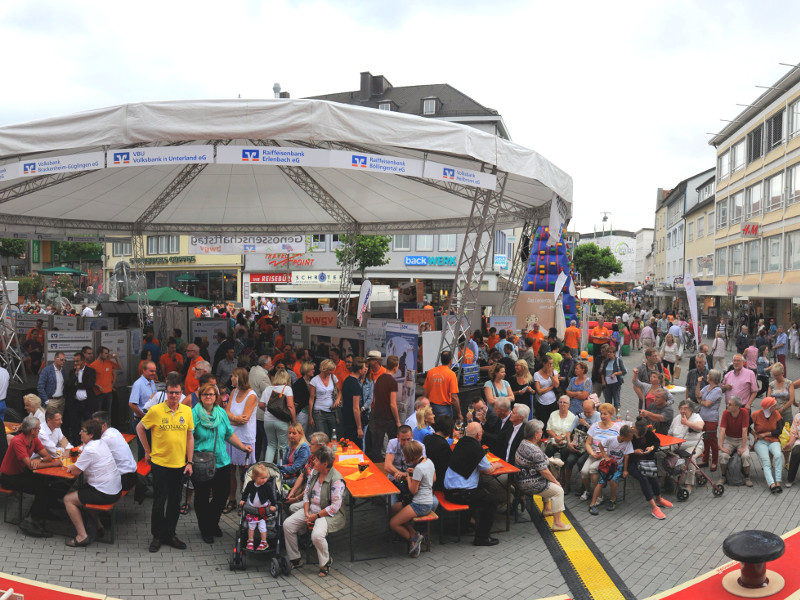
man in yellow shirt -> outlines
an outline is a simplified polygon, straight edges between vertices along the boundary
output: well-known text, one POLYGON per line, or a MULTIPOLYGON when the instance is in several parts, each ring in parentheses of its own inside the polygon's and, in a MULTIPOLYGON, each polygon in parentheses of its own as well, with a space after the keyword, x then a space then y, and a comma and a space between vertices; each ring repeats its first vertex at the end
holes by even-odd
POLYGON ((424 385, 425 390, 435 416, 445 415, 451 416, 456 420, 463 418, 458 395, 459 391, 457 377, 450 367, 452 356, 449 351, 443 351, 440 356, 441 364, 428 372, 424 385))
POLYGON ((136 431, 144 450, 145 461, 150 462, 154 496, 151 517, 151 530, 153 537, 149 547, 150 552, 158 552, 163 542, 177 549, 185 549, 187 545, 175 535, 179 514, 183 474, 192 475, 192 463, 194 451, 193 418, 191 409, 181 403, 182 390, 180 385, 167 385, 167 401, 155 405, 147 412, 137 426, 136 431), (147 439, 147 430, 151 432, 151 444, 147 439))

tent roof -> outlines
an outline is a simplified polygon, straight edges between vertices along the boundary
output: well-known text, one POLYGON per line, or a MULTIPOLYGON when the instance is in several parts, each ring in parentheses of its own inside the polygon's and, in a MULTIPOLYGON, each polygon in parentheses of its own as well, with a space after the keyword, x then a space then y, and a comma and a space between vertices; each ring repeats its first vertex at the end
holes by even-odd
MULTIPOLYGON (((241 146, 265 145, 368 153, 443 164, 476 171, 494 168, 509 174, 503 194, 508 203, 501 212, 500 225, 520 224, 535 208, 537 217, 547 218, 553 192, 561 196, 571 216, 572 178, 534 151, 470 127, 443 121, 316 100, 279 99, 271 100, 217 100, 158 102, 122 105, 0 128, 0 231, 26 235, 127 237, 138 219, 145 233, 242 234, 340 232, 335 218, 293 180, 285 167, 210 163, 186 177, 186 171, 198 165, 164 164, 118 168, 103 164, 97 170, 22 177, 22 161, 118 149, 207 144, 241 146), (19 179, 3 179, 3 167, 19 171, 19 179)), ((362 233, 464 230, 476 188, 420 177, 399 176, 355 169, 302 166, 302 170, 331 197, 337 206, 358 222, 362 233)))
MULTIPOLYGON (((185 305, 207 305, 213 303, 209 300, 188 295, 168 287, 161 287, 147 290, 147 297, 149 304, 164 304, 174 302, 185 305)), ((139 294, 135 293, 123 298, 123 302, 137 302, 139 294)))

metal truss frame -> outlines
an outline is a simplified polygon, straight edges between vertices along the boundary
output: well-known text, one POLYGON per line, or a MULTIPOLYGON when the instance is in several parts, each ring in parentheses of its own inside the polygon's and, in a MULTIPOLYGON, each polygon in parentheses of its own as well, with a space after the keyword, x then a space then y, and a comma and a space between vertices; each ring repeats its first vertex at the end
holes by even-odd
POLYGON ((22 358, 22 352, 15 324, 13 323, 10 309, 12 305, 9 301, 8 290, 6 283, 7 278, 0 268, 0 283, 2 287, 2 301, 0 305, 0 342, 2 345, 2 354, 0 354, 0 363, 5 367, 9 374, 11 379, 21 383, 25 382, 20 374, 23 365, 22 358))
POLYGON ((493 237, 496 227, 498 216, 503 206, 504 195, 507 173, 497 171, 496 167, 489 167, 483 164, 482 171, 497 175, 498 184, 494 190, 475 189, 472 206, 464 240, 460 253, 451 293, 451 307, 454 311, 456 319, 447 319, 443 324, 444 334, 441 339, 437 364, 443 351, 449 349, 460 374, 461 360, 457 352, 460 340, 465 344, 470 336, 470 318, 475 310, 480 310, 478 296, 489 257, 492 252, 493 237))
POLYGON ((532 217, 524 222, 518 242, 516 251, 513 260, 508 279, 504 285, 505 289, 505 293, 499 314, 506 315, 510 315, 513 313, 526 271, 530 256, 533 232, 538 226, 539 220, 532 217), (527 243, 522 242, 527 239, 527 243))
MULTIPOLYGON (((352 287, 352 272, 355 259, 355 239, 360 230, 357 220, 317 181, 303 167, 279 166, 278 168, 335 220, 335 231, 340 235, 351 241, 349 246, 340 247, 344 252, 337 310, 337 323, 340 328, 346 326, 352 287)), ((280 147, 279 143, 273 140, 250 139, 253 145, 280 147)))

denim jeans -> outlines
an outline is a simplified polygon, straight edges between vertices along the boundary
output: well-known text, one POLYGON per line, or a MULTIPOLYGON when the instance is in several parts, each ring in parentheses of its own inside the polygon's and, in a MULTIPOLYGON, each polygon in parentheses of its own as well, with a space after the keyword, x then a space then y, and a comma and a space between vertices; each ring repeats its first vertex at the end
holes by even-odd
POLYGON ((333 429, 335 429, 337 424, 336 419, 336 413, 332 411, 323 411, 313 410, 314 430, 325 433, 330 439, 332 436, 333 429))
POLYGON ((781 450, 780 442, 768 442, 764 440, 757 440, 754 448, 761 461, 767 486, 771 486, 775 483, 781 483, 783 466, 783 458, 781 450), (770 454, 772 457, 772 461, 774 468, 774 476, 773 469, 770 465, 770 454))

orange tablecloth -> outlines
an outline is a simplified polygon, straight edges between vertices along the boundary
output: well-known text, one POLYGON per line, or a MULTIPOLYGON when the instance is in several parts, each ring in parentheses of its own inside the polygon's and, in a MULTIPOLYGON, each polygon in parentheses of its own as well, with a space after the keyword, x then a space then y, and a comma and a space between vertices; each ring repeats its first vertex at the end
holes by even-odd
POLYGON ((672 436, 661 434, 656 433, 656 434, 660 441, 662 446, 667 446, 681 444, 687 440, 681 438, 677 438, 672 436))
POLYGON ((136 436, 133 434, 122 434, 123 437, 126 442, 129 443, 134 440, 136 436))
POLYGON ((367 498, 379 496, 384 496, 392 494, 399 493, 398 489, 374 463, 361 451, 357 449, 344 452, 337 450, 334 468, 345 477, 353 473, 359 472, 358 465, 343 465, 339 463, 339 457, 343 455, 354 454, 362 454, 365 463, 369 465, 367 471, 372 474, 364 479, 354 480, 345 479, 346 486, 351 495, 355 498, 367 498))
POLYGON ((5 422, 5 428, 6 434, 10 434, 14 433, 19 430, 20 424, 21 423, 5 422))

